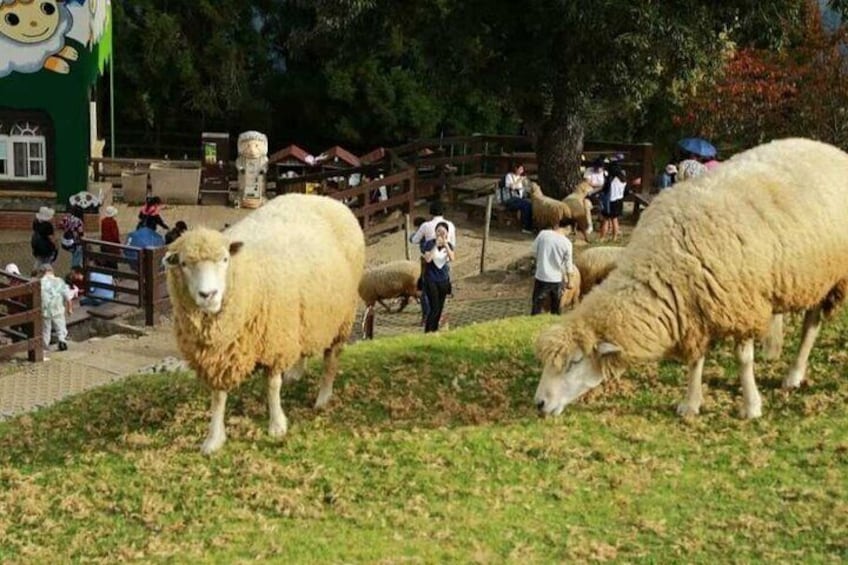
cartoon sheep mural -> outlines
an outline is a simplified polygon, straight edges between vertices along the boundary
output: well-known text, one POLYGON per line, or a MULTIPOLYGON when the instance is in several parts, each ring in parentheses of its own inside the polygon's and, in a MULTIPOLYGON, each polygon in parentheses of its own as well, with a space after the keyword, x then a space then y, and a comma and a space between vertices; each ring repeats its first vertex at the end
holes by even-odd
POLYGON ((212 390, 211 428, 201 450, 208 455, 221 447, 226 439, 224 416, 227 393, 246 379, 257 365, 266 369, 268 381, 269 434, 276 437, 287 433, 287 421, 279 402, 282 379, 296 379, 303 373, 305 358, 321 353, 324 357, 324 372, 315 408, 324 407, 331 397, 340 351, 352 331, 358 299, 357 287, 364 267, 365 246, 363 233, 355 216, 344 204, 323 196, 288 194, 275 199, 222 232, 202 228, 190 230, 169 246, 166 258, 168 283, 178 346, 187 363, 212 390))
POLYGON ((805 378, 808 358, 822 319, 844 301, 848 285, 848 219, 844 206, 848 192, 848 155, 831 145, 804 139, 788 139, 765 144, 735 156, 709 175, 700 176, 658 196, 642 217, 611 275, 558 324, 542 332, 535 345, 544 369, 534 399, 541 414, 556 415, 589 390, 636 363, 674 358, 689 364, 689 383, 685 399, 678 406, 679 415, 697 415, 702 402, 701 381, 704 357, 711 342, 724 338, 736 339, 743 398, 742 417, 755 418, 762 414, 762 403, 753 375, 753 339, 767 333, 773 314, 805 310, 800 351, 783 383, 785 387, 798 387, 805 378))
POLYGON ((65 3, 57 0, 0 0, 0 70, 0 78, 8 75, 13 72, 28 73, 37 72, 43 68, 58 73, 67 74, 70 69, 68 61, 77 61, 78 52, 72 47, 65 45, 65 37, 73 25, 71 13, 65 3))

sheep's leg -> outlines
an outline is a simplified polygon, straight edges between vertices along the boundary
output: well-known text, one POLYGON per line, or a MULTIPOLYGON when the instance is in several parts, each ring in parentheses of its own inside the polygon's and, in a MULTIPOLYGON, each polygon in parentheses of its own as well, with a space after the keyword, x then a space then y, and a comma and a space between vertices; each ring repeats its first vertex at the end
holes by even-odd
POLYGON ((281 406, 280 392, 283 378, 282 373, 269 371, 268 376, 267 396, 269 415, 269 435, 273 437, 280 437, 286 434, 287 430, 287 420, 281 406))
POLYGON ((226 440, 226 436, 224 418, 227 395, 227 391, 213 390, 211 394, 211 417, 209 431, 208 435, 201 448, 203 454, 208 455, 216 451, 222 447, 226 440))
POLYGON ((771 319, 768 332, 764 337, 762 341, 764 359, 771 360, 779 359, 783 348, 783 314, 774 314, 771 319))
POLYGON ((305 372, 306 357, 301 357, 294 365, 284 372, 282 380, 287 383, 300 380, 305 372))
POLYGON ((740 379, 743 397, 743 405, 741 413, 741 417, 748 419, 759 418, 762 414, 762 401, 756 385, 753 368, 754 356, 754 339, 746 339, 738 344, 736 350, 738 362, 740 363, 740 379))
POLYGON ((795 361, 783 383, 783 388, 798 388, 804 380, 806 374, 809 355, 815 342, 821 326, 821 308, 817 307, 806 311, 804 318, 801 344, 798 355, 795 361))
POLYGON ((385 311, 390 313, 391 311, 391 307, 386 304, 382 299, 377 299, 377 301, 385 310, 385 311))
POLYGON ((324 360, 323 375, 320 390, 314 408, 319 409, 324 407, 332 396, 334 379, 336 375, 338 367, 338 357, 343 344, 335 342, 331 347, 327 348, 324 353, 324 360))
POLYGON ((702 356, 695 361, 689 364, 688 382, 686 398, 677 405, 677 414, 683 417, 698 415, 703 400, 702 387, 702 374, 704 365, 705 357, 702 356))

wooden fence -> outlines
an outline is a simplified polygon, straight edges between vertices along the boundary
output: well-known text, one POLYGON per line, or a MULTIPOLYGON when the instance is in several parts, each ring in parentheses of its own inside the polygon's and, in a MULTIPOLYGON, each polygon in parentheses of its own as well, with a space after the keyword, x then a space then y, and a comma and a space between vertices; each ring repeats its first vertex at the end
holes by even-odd
POLYGON ((391 173, 383 178, 378 178, 361 183, 353 187, 347 187, 348 179, 354 174, 364 176, 376 176, 379 169, 379 165, 367 165, 362 167, 317 173, 291 178, 280 178, 276 185, 277 193, 302 192, 310 185, 314 186, 314 193, 325 195, 344 202, 348 205, 359 220, 365 234, 369 236, 388 231, 406 227, 406 218, 413 209, 417 194, 416 175, 414 170, 410 167, 391 173), (381 187, 385 187, 387 199, 382 201, 377 198, 381 187))
POLYGON ((4 343, 0 343, 0 359, 8 357, 16 353, 27 351, 29 361, 43 361, 44 355, 43 338, 42 334, 43 324, 41 310, 41 288, 39 279, 30 280, 0 271, 0 333, 4 338, 4 343))
POLYGON ((162 247, 152 248, 142 248, 105 242, 98 240, 83 238, 83 270, 88 289, 97 288, 113 293, 111 298, 97 297, 101 301, 139 308, 144 310, 146 325, 151 326, 157 323, 160 315, 169 308, 169 303, 164 268, 162 262, 166 249, 162 247), (91 282, 92 274, 100 274, 109 277, 112 282, 91 282))

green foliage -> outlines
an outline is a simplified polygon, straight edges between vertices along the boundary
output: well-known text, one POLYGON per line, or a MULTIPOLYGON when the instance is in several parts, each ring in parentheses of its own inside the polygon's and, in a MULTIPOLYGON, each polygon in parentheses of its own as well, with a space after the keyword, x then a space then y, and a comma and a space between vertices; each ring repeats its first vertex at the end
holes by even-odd
POLYGON ((529 344, 551 317, 515 318, 431 336, 414 335, 356 344, 343 353, 336 395, 327 412, 316 413, 310 407, 318 382, 317 366, 310 367, 311 376, 283 390, 283 404, 292 426, 283 442, 266 437, 265 384, 257 378, 230 395, 227 416, 229 441, 218 455, 206 459, 197 451, 208 422, 208 396, 189 374, 141 376, 73 398, 56 406, 0 424, 0 559, 4 562, 115 561, 122 560, 216 562, 244 561, 344 562, 416 560, 427 562, 512 561, 533 562, 615 560, 630 562, 839 561, 848 557, 848 482, 848 423, 845 419, 848 314, 843 313, 823 329, 811 359, 809 387, 787 393, 778 387, 798 340, 790 340, 785 359, 756 367, 766 413, 756 422, 738 420, 734 414, 740 395, 730 346, 711 352, 705 369, 706 403, 699 419, 680 421, 672 408, 683 392, 684 369, 673 362, 640 367, 583 398, 558 419, 537 419, 531 399, 540 371, 529 344))
POLYGON ((117 106, 118 119, 124 128, 150 130, 148 141, 161 142, 161 131, 193 129, 198 132, 209 125, 254 120, 258 109, 267 108, 267 103, 259 95, 268 69, 267 46, 254 21, 255 12, 250 5, 238 0, 204 0, 188 3, 177 3, 164 0, 141 0, 131 3, 113 3, 115 41, 117 106))

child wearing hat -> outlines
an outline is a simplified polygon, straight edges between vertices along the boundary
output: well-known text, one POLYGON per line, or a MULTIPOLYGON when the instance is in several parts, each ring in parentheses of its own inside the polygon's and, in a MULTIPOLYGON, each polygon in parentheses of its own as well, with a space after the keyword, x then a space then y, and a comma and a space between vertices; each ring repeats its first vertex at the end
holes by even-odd
POLYGON ((45 349, 49 349, 52 329, 56 328, 58 343, 58 350, 63 351, 67 350, 67 338, 68 334, 65 315, 73 312, 72 300, 74 295, 65 281, 54 274, 52 264, 43 264, 36 270, 41 283, 42 314, 43 326, 42 335, 45 349))

